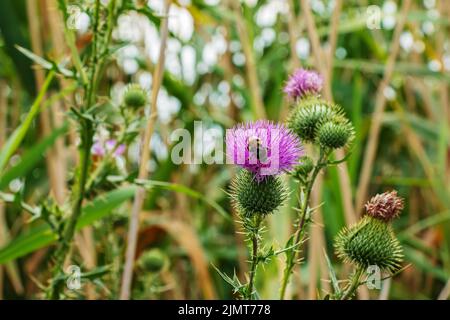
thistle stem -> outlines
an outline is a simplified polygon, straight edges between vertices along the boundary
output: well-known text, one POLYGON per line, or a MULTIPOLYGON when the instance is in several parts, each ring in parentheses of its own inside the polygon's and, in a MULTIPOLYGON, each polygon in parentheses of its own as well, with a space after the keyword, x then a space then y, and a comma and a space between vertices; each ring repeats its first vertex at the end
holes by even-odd
MULTIPOLYGON (((60 236, 60 245, 55 252, 54 259, 55 264, 51 284, 47 293, 48 298, 54 300, 59 299, 64 283, 60 276, 63 271, 64 262, 68 254, 72 240, 76 230, 76 226, 82 211, 82 206, 85 194, 90 162, 92 144, 94 133, 94 125, 91 120, 80 117, 81 146, 79 152, 80 163, 77 172, 76 184, 74 187, 74 196, 72 206, 71 214, 68 220, 63 226, 60 236)), ((96 43, 98 39, 96 36, 99 22, 100 0, 96 0, 94 18, 94 31, 93 48, 91 56, 90 73, 90 77, 89 81, 86 85, 85 103, 80 108, 81 115, 92 107, 95 84, 97 79, 96 74, 98 60, 96 43)))
MULTIPOLYGON (((310 197, 314 183, 321 169, 326 165, 325 160, 329 153, 324 151, 321 147, 319 158, 311 176, 311 179, 307 182, 306 187, 305 197, 302 199, 300 196, 301 205, 300 216, 298 228, 296 231, 295 238, 294 247, 290 251, 292 252, 288 256, 285 269, 284 268, 282 283, 280 291, 280 299, 283 300, 285 296, 287 286, 294 267, 298 252, 297 248, 296 248, 302 239, 306 229, 306 215, 308 207, 310 197)), ((302 186, 300 186, 300 190, 302 190, 302 186)))
POLYGON ((254 219, 254 224, 250 227, 251 233, 252 250, 251 261, 251 267, 249 277, 249 281, 246 292, 246 299, 252 300, 252 296, 254 287, 254 283, 256 272, 257 266, 259 261, 258 257, 259 235, 260 226, 262 219, 259 214, 254 219))
POLYGON ((341 300, 347 300, 351 298, 354 294, 358 288, 360 284, 360 279, 364 271, 364 269, 360 267, 357 267, 351 281, 350 285, 342 297, 341 300))
POLYGON ((70 248, 70 244, 73 238, 78 220, 81 214, 82 204, 84 197, 86 183, 90 157, 90 151, 92 144, 92 140, 93 132, 91 123, 84 126, 86 130, 83 135, 83 146, 80 152, 80 165, 78 179, 78 185, 76 188, 76 193, 71 215, 69 220, 63 231, 61 242, 60 246, 55 253, 55 268, 53 274, 52 284, 50 288, 49 298, 53 300, 59 299, 60 292, 62 288, 63 283, 58 276, 62 271, 65 258, 70 248))

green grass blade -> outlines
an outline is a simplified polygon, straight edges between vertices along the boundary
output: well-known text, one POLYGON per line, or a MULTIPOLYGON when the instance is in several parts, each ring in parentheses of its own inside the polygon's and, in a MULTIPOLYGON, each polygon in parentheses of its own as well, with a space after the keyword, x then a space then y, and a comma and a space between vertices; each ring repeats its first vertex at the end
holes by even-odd
POLYGON ((430 263, 429 258, 426 257, 418 251, 411 248, 406 248, 405 246, 404 251, 407 261, 411 262, 417 268, 422 270, 426 273, 432 275, 436 278, 442 281, 447 282, 450 277, 450 275, 446 273, 443 269, 433 265, 430 263))
POLYGON ((10 158, 14 153, 20 145, 32 123, 35 118, 39 112, 41 103, 44 96, 54 76, 54 71, 50 71, 39 93, 30 109, 25 119, 21 125, 16 129, 7 141, 3 147, 0 152, 0 173, 4 170, 10 158))
POLYGON ((53 145, 58 137, 66 133, 68 128, 67 122, 61 127, 53 131, 51 134, 38 144, 26 152, 22 158, 19 164, 17 164, 0 176, 0 191, 4 188, 13 180, 19 177, 23 177, 41 160, 43 155, 48 148, 53 145))

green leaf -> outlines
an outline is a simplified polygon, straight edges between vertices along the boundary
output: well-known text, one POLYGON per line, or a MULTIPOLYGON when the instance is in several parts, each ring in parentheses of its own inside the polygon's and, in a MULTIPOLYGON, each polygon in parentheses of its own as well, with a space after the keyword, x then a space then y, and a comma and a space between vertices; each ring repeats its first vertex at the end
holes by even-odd
MULTIPOLYGON (((49 226, 45 224, 41 224, 41 225, 31 228, 31 230, 19 236, 12 241, 5 247, 0 250, 0 264, 4 264, 10 261, 21 257, 34 251, 49 245, 57 241, 57 235, 51 230, 49 226)), ((112 210, 134 196, 136 190, 136 186, 129 186, 109 192, 96 198, 90 203, 84 206, 82 215, 77 224, 77 230, 78 230, 110 214, 112 210)))
POLYGON ((334 269, 328 256, 325 249, 324 250, 324 254, 327 265, 329 272, 330 278, 335 294, 341 295, 341 292, 337 278, 334 269))
POLYGON ((19 164, 17 164, 0 176, 0 190, 6 187, 10 182, 16 178, 25 176, 41 159, 47 149, 52 146, 58 137, 66 133, 68 128, 68 124, 66 122, 63 126, 53 131, 50 135, 45 138, 38 144, 34 146, 23 155, 19 164))
POLYGON ((123 203, 127 200, 133 197, 136 191, 136 186, 128 186, 107 193, 99 196, 90 203, 83 207, 83 213, 79 220, 77 224, 77 230, 89 225, 98 220, 106 216, 111 213, 111 211, 123 203))
POLYGON ((227 275, 221 271, 213 264, 211 264, 212 266, 217 272, 225 282, 226 282, 233 287, 234 294, 235 293, 240 293, 241 295, 245 293, 244 292, 246 288, 246 286, 241 283, 238 278, 236 274, 236 272, 234 272, 233 278, 231 278, 227 275))
POLYGON ((27 57, 45 69, 49 70, 53 70, 67 77, 74 77, 74 76, 73 72, 67 69, 53 61, 49 61, 20 46, 16 45, 16 49, 18 50, 27 57))

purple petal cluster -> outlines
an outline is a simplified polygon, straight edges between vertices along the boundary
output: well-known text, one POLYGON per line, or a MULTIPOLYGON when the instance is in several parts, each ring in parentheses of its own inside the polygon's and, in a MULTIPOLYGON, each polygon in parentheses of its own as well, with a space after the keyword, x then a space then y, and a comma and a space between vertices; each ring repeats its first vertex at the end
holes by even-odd
POLYGON ((119 156, 123 154, 124 154, 126 147, 124 144, 117 145, 117 141, 114 139, 110 139, 106 141, 96 140, 93 145, 91 150, 92 154, 98 156, 102 157, 106 155, 108 153, 113 151, 113 155, 115 156, 119 156))
POLYGON ((259 121, 249 123, 239 124, 232 128, 227 130, 226 137, 226 143, 227 163, 235 164, 254 173, 257 180, 261 181, 265 176, 276 175, 286 171, 290 171, 298 162, 299 158, 303 155, 304 151, 299 138, 283 125, 274 123, 266 120, 257 120, 259 121))
POLYGON ((283 91, 291 98, 296 99, 301 98, 308 94, 318 94, 322 90, 323 84, 323 78, 318 72, 302 69, 297 69, 289 78, 285 86, 283 91))

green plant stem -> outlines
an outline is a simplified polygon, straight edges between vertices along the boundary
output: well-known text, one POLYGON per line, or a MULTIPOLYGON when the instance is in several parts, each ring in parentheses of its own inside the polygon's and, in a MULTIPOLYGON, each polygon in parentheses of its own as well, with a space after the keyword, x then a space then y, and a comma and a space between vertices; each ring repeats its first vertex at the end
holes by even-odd
POLYGON ((64 21, 64 27, 63 32, 72 57, 74 66, 78 72, 81 78, 83 85, 86 85, 88 81, 87 76, 83 68, 80 56, 77 48, 75 42, 75 36, 74 31, 68 28, 67 25, 69 16, 68 15, 68 9, 65 0, 58 0, 59 10, 62 12, 64 21))
POLYGON ((106 59, 109 55, 109 44, 111 40, 115 22, 116 12, 116 0, 111 0, 108 7, 109 15, 107 23, 107 27, 105 35, 105 40, 103 44, 102 50, 100 50, 100 61, 98 65, 97 72, 95 75, 94 92, 97 92, 97 87, 101 80, 101 77, 104 73, 107 59, 106 59))
POLYGON ((90 68, 91 72, 89 81, 90 79, 89 85, 87 91, 87 104, 90 108, 92 106, 93 96, 94 90, 96 90, 97 69, 97 65, 99 64, 97 52, 98 46, 97 44, 98 40, 98 32, 100 4, 100 0, 96 0, 95 7, 94 19, 93 32, 92 51, 91 55, 90 68))
MULTIPOLYGON (((285 296, 287 286, 294 267, 298 252, 297 247, 300 243, 305 233, 306 227, 306 217, 308 208, 309 200, 312 190, 312 188, 320 170, 326 165, 325 160, 329 154, 322 149, 320 149, 320 153, 319 158, 310 178, 306 185, 305 197, 302 200, 300 195, 301 202, 301 206, 299 224, 297 230, 296 230, 294 246, 291 250, 292 252, 288 256, 285 269, 284 268, 282 283, 280 291, 280 299, 283 300, 285 296)), ((300 191, 304 188, 300 186, 300 191)))
POLYGON ((254 219, 254 225, 251 226, 251 238, 252 248, 251 263, 251 267, 249 276, 249 280, 246 292, 246 299, 252 300, 252 297, 257 266, 259 261, 258 257, 259 235, 260 226, 262 219, 260 215, 256 215, 254 219))
POLYGON ((90 159, 90 150, 92 146, 92 138, 93 134, 92 125, 88 123, 88 127, 83 136, 83 146, 80 150, 80 165, 78 179, 77 177, 78 184, 75 190, 75 200, 72 209, 72 213, 63 231, 62 235, 61 244, 55 253, 55 265, 52 282, 50 289, 49 298, 53 300, 59 299, 60 294, 63 284, 59 276, 63 270, 64 261, 70 248, 71 242, 74 236, 76 225, 81 214, 82 204, 84 197, 90 159))
POLYGON ((353 276, 351 280, 351 282, 348 288, 345 292, 341 298, 341 300, 347 300, 351 298, 354 294, 358 288, 360 284, 360 279, 364 271, 364 269, 360 267, 357 267, 353 276))

